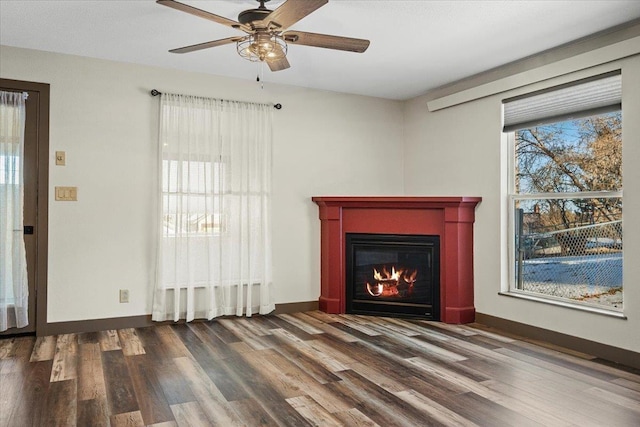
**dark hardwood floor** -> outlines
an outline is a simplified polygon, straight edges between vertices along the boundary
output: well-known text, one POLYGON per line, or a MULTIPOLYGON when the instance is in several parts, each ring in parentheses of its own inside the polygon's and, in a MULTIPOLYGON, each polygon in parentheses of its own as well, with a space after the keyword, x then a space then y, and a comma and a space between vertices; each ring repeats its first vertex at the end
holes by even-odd
POLYGON ((226 319, 207 322, 44 337, 20 337, 0 340, 0 426, 237 426, 338 426, 384 426, 640 426, 640 371, 611 366, 584 355, 541 346, 497 334, 475 325, 457 326, 425 321, 345 315, 329 315, 315 311, 300 314, 226 319))

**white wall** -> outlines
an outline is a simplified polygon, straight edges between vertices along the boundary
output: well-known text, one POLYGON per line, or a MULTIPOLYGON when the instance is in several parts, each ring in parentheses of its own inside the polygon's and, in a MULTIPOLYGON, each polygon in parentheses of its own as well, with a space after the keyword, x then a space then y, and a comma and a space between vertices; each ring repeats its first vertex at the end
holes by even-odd
POLYGON ((538 84, 430 113, 424 96, 403 103, 266 83, 265 89, 246 81, 1 46, 0 51, 0 77, 51 83, 48 322, 54 322, 150 314, 150 293, 154 264, 155 173, 158 99, 149 96, 150 89, 239 100, 283 103, 284 109, 275 112, 274 174, 273 178, 274 274, 277 303, 317 300, 319 292, 319 223, 316 206, 309 200, 312 195, 466 195, 484 197, 477 210, 475 234, 475 299, 478 312, 640 352, 640 287, 636 284, 640 269, 640 205, 640 120, 640 61, 637 56, 544 82, 553 84, 618 67, 623 69, 625 280, 625 320, 497 295, 507 284, 506 255, 505 146, 501 139, 501 99, 543 86, 538 84), (79 186, 79 202, 53 202, 53 186, 79 186), (53 153, 59 150, 67 151, 67 167, 54 166, 53 153), (130 288, 131 304, 118 304, 119 288, 130 288))
POLYGON ((262 90, 258 84, 248 81, 1 46, 0 51, 0 77, 51 84, 48 303, 48 322, 55 322, 140 315, 151 313, 150 289, 152 285, 154 266, 157 120, 159 99, 149 96, 150 89, 171 92, 256 102, 280 102, 284 108, 274 114, 273 190, 274 276, 277 303, 318 300, 320 285, 318 207, 309 200, 313 195, 376 195, 403 194, 402 173, 378 173, 392 165, 395 171, 402 162, 403 117, 400 102, 269 84, 262 90), (53 195, 53 186, 78 186, 78 202, 55 202, 53 195), (67 166, 54 166, 54 151, 67 152, 67 166), (130 304, 118 304, 118 291, 122 287, 130 290, 130 304))
POLYGON ((640 289, 637 282, 640 275, 640 199, 640 107, 640 56, 635 56, 563 76, 540 83, 433 112, 427 110, 428 95, 405 103, 405 190, 406 194, 482 196, 483 202, 477 207, 474 240, 475 305, 478 312, 638 352, 640 348, 640 289), (501 133, 501 100, 528 91, 607 71, 622 68, 623 78, 624 246, 624 313, 628 319, 623 319, 499 295, 499 291, 507 289, 508 274, 507 269, 506 144, 501 133))

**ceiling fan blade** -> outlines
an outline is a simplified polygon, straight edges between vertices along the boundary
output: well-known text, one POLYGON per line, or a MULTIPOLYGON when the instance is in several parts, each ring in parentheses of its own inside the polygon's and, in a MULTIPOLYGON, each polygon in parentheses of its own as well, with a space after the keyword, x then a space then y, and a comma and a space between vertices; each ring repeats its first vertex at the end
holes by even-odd
POLYGON ((324 5, 328 3, 328 0, 288 0, 271 13, 263 21, 265 24, 272 23, 282 29, 288 28, 300 20, 324 5))
POLYGON ((201 43, 197 44, 183 47, 170 50, 169 52, 174 53, 186 53, 200 50, 214 47, 228 44, 236 42, 242 39, 242 37, 231 37, 229 38, 222 39, 201 43))
POLYGON ((234 28, 247 32, 251 32, 250 28, 244 26, 238 22, 212 13, 188 5, 172 0, 156 0, 156 3, 206 19, 215 22, 234 28))
POLYGON ((297 31, 288 31, 282 35, 284 39, 287 43, 293 44, 297 44, 316 47, 362 53, 369 47, 370 41, 368 40, 321 34, 297 31))
POLYGON ((283 58, 270 61, 268 60, 266 61, 271 71, 275 72, 276 71, 280 71, 291 67, 286 57, 283 57, 283 58))

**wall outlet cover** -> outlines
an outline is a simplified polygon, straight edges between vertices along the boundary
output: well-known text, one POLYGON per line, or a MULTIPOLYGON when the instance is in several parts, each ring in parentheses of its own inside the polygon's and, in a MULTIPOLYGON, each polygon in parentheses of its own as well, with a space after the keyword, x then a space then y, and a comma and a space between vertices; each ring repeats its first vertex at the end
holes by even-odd
POLYGON ((55 186, 55 201, 77 201, 77 197, 78 187, 61 187, 55 186))

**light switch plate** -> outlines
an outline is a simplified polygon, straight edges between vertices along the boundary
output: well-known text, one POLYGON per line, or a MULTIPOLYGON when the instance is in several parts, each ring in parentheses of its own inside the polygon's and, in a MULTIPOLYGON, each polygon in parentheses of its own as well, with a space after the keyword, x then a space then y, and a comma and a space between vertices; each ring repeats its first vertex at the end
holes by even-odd
POLYGON ((77 187, 55 187, 55 201, 77 201, 77 187))
POLYGON ((56 165, 64 166, 66 163, 66 153, 63 151, 56 151, 55 154, 56 161, 56 165))

